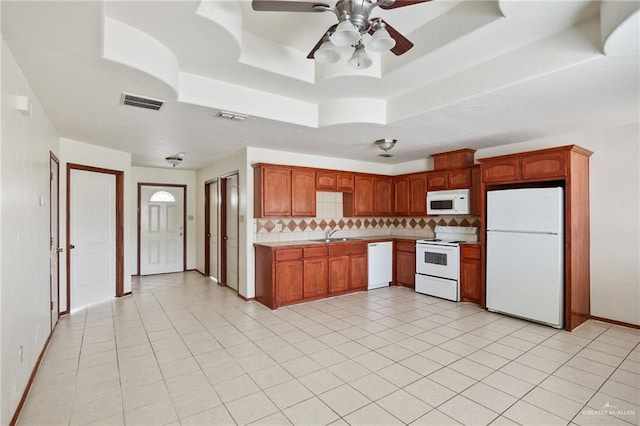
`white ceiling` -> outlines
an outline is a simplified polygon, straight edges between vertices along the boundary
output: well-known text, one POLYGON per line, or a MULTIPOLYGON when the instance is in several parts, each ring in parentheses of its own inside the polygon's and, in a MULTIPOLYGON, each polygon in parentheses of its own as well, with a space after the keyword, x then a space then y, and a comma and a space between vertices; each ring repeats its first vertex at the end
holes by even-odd
POLYGON ((198 169, 248 146, 384 163, 397 163, 422 158, 437 152, 467 147, 476 149, 575 131, 621 125, 638 121, 640 84, 638 42, 638 1, 514 1, 439 0, 398 9, 373 11, 415 43, 413 49, 399 57, 389 53, 372 55, 375 66, 358 72, 346 68, 347 50, 338 64, 317 66, 305 57, 327 28, 336 22, 334 14, 254 12, 249 1, 224 1, 2 2, 2 35, 61 136, 132 153, 134 165, 169 167, 163 158, 180 151, 187 152, 182 167, 198 169), (168 101, 159 113, 118 104, 122 91, 168 101), (398 139, 393 158, 383 159, 372 142, 385 136, 398 139), (220 109, 243 113, 251 116, 243 122, 215 118, 220 109))

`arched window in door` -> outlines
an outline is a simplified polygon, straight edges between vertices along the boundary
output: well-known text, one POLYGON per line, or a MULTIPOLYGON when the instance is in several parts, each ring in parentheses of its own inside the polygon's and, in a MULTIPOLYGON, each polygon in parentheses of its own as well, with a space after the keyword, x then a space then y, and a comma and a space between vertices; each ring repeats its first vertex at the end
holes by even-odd
POLYGON ((149 202, 154 202, 173 203, 176 201, 175 200, 174 196, 170 193, 166 191, 158 191, 151 195, 149 202))

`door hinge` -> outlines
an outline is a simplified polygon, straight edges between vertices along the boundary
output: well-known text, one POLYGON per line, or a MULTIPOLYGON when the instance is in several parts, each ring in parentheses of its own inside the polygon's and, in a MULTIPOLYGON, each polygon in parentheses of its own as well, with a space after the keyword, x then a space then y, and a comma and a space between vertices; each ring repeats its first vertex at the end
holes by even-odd
POLYGON ((54 306, 53 305, 53 301, 51 301, 50 304, 50 310, 53 311, 54 306))

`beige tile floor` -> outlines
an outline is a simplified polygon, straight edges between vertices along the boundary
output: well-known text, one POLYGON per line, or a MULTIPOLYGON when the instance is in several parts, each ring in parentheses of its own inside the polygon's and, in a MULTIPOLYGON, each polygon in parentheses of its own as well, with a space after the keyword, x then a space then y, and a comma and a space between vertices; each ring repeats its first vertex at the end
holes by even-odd
POLYGON ((69 424, 131 425, 310 424, 392 425, 397 424, 515 424, 640 425, 640 331, 591 321, 570 333, 484 311, 474 305, 449 302, 394 287, 342 296, 271 311, 256 302, 245 302, 229 289, 218 286, 196 272, 133 279, 133 296, 92 306, 60 320, 20 418, 20 425, 69 424))

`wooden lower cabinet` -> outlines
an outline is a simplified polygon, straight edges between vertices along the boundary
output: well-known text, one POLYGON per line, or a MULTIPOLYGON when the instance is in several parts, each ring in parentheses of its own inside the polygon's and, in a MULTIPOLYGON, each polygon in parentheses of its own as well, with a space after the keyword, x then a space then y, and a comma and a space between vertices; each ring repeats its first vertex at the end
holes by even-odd
POLYGON ((416 259, 415 248, 415 241, 402 241, 400 240, 395 243, 394 267, 395 273, 395 284, 401 286, 415 288, 416 259))
POLYGON ((349 256, 345 255, 345 256, 330 257, 328 260, 329 270, 329 280, 328 284, 330 294, 334 294, 343 292, 349 290, 349 256))
POLYGON ((310 298, 323 296, 327 294, 328 290, 328 262, 326 256, 325 258, 313 259, 305 259, 303 262, 303 298, 310 298))
POLYGON ((349 258, 349 290, 367 290, 368 284, 367 254, 361 254, 357 255, 351 255, 349 258))
POLYGON ((296 301, 301 300, 303 296, 303 266, 302 261, 288 261, 275 263, 275 277, 276 301, 278 305, 285 304, 296 301))
POLYGON ((467 302, 480 303, 481 295, 481 271, 480 248, 479 244, 461 244, 460 279, 461 300, 467 302))

